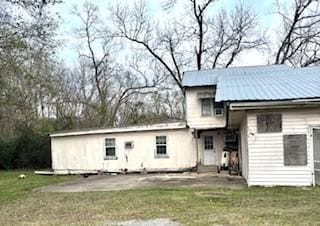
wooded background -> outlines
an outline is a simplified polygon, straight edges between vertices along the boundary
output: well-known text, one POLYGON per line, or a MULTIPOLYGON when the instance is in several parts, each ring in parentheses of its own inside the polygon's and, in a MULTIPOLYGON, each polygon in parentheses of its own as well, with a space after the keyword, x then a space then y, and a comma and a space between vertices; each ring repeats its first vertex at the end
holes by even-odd
MULTIPOLYGON (((285 5, 275 2, 277 13, 281 19, 275 40, 270 39, 260 25, 255 12, 240 3, 232 10, 221 10, 214 14, 209 10, 215 7, 216 0, 185 0, 185 13, 181 15, 172 14, 170 23, 164 24, 152 16, 148 9, 147 1, 136 1, 134 5, 110 4, 108 12, 102 19, 99 6, 89 2, 85 3, 82 8, 74 8, 73 13, 82 23, 74 32, 74 36, 79 40, 78 61, 74 68, 67 67, 57 54, 55 49, 63 42, 55 35, 59 25, 59 15, 49 10, 56 4, 61 4, 60 0, 0 0, 0 169, 21 168, 41 168, 50 167, 50 140, 47 134, 53 131, 81 128, 111 126, 158 122, 184 118, 183 98, 184 94, 182 86, 183 71, 192 69, 196 70, 234 66, 236 59, 245 56, 246 52, 254 49, 262 52, 268 56, 270 64, 288 64, 295 67, 303 67, 320 64, 320 6, 318 0, 291 0, 285 5), (123 60, 121 54, 124 50, 131 53, 123 60)), ((168 0, 163 2, 162 9, 170 15, 179 0, 168 0)))

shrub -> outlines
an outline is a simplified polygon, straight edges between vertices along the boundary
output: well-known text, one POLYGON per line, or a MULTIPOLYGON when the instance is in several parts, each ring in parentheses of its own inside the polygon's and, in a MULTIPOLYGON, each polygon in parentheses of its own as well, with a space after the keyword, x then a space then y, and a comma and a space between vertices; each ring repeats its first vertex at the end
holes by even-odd
POLYGON ((50 137, 46 134, 38 133, 28 128, 24 128, 16 137, 10 138, 4 138, 0 139, 0 169, 5 169, 32 168, 49 168, 51 164, 50 137))

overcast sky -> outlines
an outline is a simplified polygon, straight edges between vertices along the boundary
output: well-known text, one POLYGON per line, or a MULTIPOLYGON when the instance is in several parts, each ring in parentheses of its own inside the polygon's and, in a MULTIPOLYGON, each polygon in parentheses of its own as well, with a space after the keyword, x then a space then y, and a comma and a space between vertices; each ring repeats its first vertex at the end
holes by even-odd
MULTIPOLYGON (((81 8, 85 0, 64 0, 62 4, 58 4, 54 6, 54 11, 58 12, 61 17, 58 33, 58 38, 63 40, 63 44, 58 49, 58 53, 61 58, 66 64, 68 66, 72 66, 76 64, 78 54, 76 49, 79 44, 79 41, 73 30, 79 26, 79 20, 76 16, 72 15, 72 9, 75 7, 81 8)), ((243 0, 242 3, 256 12, 262 29, 267 29, 269 37, 275 39, 275 30, 279 24, 279 17, 275 14, 276 8, 274 0, 243 0)), ((252 65, 267 64, 267 57, 256 51, 248 53, 236 62, 236 65, 252 65)), ((147 2, 150 9, 150 13, 156 18, 160 19, 168 17, 168 14, 162 10, 161 6, 163 5, 164 0, 149 0, 147 2)), ((103 15, 107 15, 108 11, 108 6, 117 2, 118 1, 128 4, 129 0, 112 0, 114 1, 106 0, 91 0, 91 2, 99 6, 99 12, 103 15)), ((211 10, 219 10, 221 7, 227 10, 232 10, 240 2, 236 0, 219 0, 211 10)), ((177 4, 174 10, 174 14, 184 13, 185 6, 177 4)), ((282 5, 292 2, 291 0, 281 0, 282 5)), ((108 23, 108 18, 106 18, 106 23, 108 23)), ((214 13, 213 11, 209 13, 214 13)))

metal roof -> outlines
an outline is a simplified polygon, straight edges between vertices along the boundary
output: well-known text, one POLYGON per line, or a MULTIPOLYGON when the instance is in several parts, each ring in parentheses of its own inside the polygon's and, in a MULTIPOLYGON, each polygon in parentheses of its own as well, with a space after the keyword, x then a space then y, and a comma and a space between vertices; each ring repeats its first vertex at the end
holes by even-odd
POLYGON ((251 101, 284 100, 316 98, 320 98, 320 67, 294 68, 284 65, 265 65, 263 66, 259 66, 237 67, 217 69, 185 72, 183 82, 183 86, 187 87, 211 85, 216 85, 217 87, 215 98, 216 102, 223 101, 251 101))
POLYGON ((239 70, 235 70, 232 72, 221 73, 218 78, 216 95, 215 99, 217 102, 222 101, 246 101, 279 100, 285 100, 309 98, 316 98, 320 97, 320 67, 300 68, 293 68, 287 67, 284 71, 283 68, 278 68, 274 66, 270 66, 270 70, 264 70, 269 66, 264 66, 264 68, 256 67, 257 71, 248 71, 244 69, 239 70))
POLYGON ((187 129, 187 126, 185 121, 178 121, 174 122, 169 122, 150 124, 145 124, 126 126, 111 127, 99 128, 91 128, 85 129, 55 132, 50 134, 50 137, 57 137, 74 136, 87 135, 106 134, 130 132, 140 132, 151 131, 170 130, 183 129, 187 129))
POLYGON ((252 66, 234 67, 226 68, 210 69, 200 70, 188 71, 184 72, 184 76, 182 81, 182 85, 185 87, 204 86, 217 85, 219 75, 230 74, 239 74, 248 73, 252 74, 266 72, 286 70, 291 69, 289 66, 283 64, 281 65, 274 65, 252 66))
POLYGON ((217 74, 216 71, 218 69, 213 69, 211 70, 204 70, 188 71, 184 72, 183 80, 182 81, 182 85, 185 87, 204 86, 216 85, 217 83, 218 72, 217 74))

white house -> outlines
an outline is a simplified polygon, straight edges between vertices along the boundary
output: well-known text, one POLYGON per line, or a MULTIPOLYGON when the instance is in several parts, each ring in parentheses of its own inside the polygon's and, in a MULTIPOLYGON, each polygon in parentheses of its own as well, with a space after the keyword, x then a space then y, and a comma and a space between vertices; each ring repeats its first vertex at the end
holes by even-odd
POLYGON ((249 186, 256 185, 269 186, 282 185, 301 186, 316 185, 320 184, 320 67, 294 68, 284 65, 242 67, 185 72, 183 82, 185 90, 185 101, 186 117, 185 121, 148 125, 142 125, 113 128, 107 128, 51 133, 52 147, 52 168, 57 173, 117 172, 164 171, 183 171, 203 167, 222 166, 226 151, 236 152, 239 158, 239 169, 249 186))

